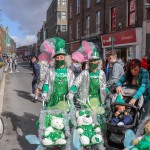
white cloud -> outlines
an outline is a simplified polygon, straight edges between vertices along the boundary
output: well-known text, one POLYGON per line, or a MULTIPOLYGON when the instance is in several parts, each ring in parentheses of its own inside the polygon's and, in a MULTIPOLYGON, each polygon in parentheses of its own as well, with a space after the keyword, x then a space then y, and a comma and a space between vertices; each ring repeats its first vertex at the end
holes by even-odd
POLYGON ((38 38, 34 35, 26 35, 25 38, 19 38, 15 36, 10 37, 15 40, 14 41, 17 43, 17 47, 28 45, 30 45, 34 43, 36 43, 37 39, 38 38))
POLYGON ((0 0, 0 3, 4 14, 6 14, 9 18, 10 20, 18 22, 20 24, 19 28, 20 30, 24 30, 26 33, 27 34, 37 34, 37 32, 42 26, 43 22, 46 18, 46 13, 49 6, 50 6, 51 0, 0 0))

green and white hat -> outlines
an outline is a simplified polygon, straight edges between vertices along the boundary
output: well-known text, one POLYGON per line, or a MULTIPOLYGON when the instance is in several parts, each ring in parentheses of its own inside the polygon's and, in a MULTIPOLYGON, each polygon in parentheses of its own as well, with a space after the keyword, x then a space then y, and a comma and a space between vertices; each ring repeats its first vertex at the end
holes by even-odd
POLYGON ((51 57, 55 57, 57 55, 61 54, 66 55, 65 46, 66 43, 64 39, 58 37, 54 37, 52 38, 47 39, 41 44, 40 49, 40 51, 43 52, 47 52, 51 54, 51 57))
POLYGON ((100 60, 100 57, 98 52, 96 48, 96 46, 93 50, 93 52, 90 58, 90 60, 100 60))
POLYGON ((57 37, 54 38, 56 42, 55 45, 55 53, 54 57, 60 54, 66 55, 65 45, 66 43, 64 39, 57 37))

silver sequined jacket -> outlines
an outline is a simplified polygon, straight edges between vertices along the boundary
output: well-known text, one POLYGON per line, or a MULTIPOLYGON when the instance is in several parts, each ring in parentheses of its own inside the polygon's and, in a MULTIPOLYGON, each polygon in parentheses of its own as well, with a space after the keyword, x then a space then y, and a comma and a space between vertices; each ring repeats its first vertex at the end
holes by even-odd
MULTIPOLYGON (((89 95, 89 90, 90 78, 89 71, 87 70, 82 71, 79 75, 78 75, 73 84, 74 85, 77 87, 79 93, 80 101, 83 101, 81 102, 86 103, 87 99, 88 101, 89 95)), ((100 88, 100 95, 102 103, 104 104, 106 96, 106 78, 105 74, 101 69, 100 71, 99 80, 100 86, 99 84, 100 88)), ((69 91, 72 92, 74 91, 69 91)))
MULTIPOLYGON (((50 68, 47 72, 46 77, 45 75, 45 80, 44 84, 48 84, 49 85, 49 89, 48 94, 46 99, 50 99, 49 98, 53 92, 54 83, 55 77, 55 68, 50 68)), ((73 71, 71 69, 67 68, 67 74, 68 86, 68 90, 69 90, 73 83, 75 78, 73 71)))

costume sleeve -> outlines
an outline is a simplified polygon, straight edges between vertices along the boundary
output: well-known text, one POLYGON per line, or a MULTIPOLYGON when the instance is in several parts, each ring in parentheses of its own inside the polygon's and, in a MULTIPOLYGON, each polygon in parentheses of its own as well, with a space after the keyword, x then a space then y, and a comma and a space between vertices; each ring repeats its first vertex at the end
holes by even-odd
POLYGON ((77 92, 80 86, 81 85, 83 72, 81 72, 77 77, 74 82, 69 91, 75 93, 77 92))
POLYGON ((117 88, 119 86, 122 86, 126 81, 126 74, 124 74, 119 80, 116 84, 117 88))
POLYGON ((42 89, 43 94, 44 92, 47 93, 48 93, 49 89, 49 80, 50 72, 48 70, 45 77, 45 81, 42 89))
POLYGON ((133 97, 133 98, 137 100, 138 99, 140 98, 145 91, 146 89, 146 85, 149 81, 149 76, 148 71, 144 71, 142 75, 141 73, 142 78, 141 82, 141 86, 140 87, 133 97))

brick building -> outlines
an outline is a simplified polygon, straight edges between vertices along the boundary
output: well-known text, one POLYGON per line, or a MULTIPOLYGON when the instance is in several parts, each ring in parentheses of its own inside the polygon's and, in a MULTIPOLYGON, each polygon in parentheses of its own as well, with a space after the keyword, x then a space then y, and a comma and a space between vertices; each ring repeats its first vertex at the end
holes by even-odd
POLYGON ((67 38, 67 42, 70 46, 71 53, 77 49, 83 40, 85 40, 93 42, 97 45, 101 47, 100 35, 103 33, 104 27, 104 22, 100 20, 105 20, 104 17, 104 9, 105 3, 104 5, 105 0, 79 0, 73 1, 75 0, 69 0, 68 3, 68 27, 67 38))
POLYGON ((116 0, 112 0, 110 1, 106 1, 105 12, 105 29, 106 33, 102 37, 103 56, 105 59, 105 54, 108 50, 115 49, 117 50, 118 56, 122 58, 123 57, 127 60, 134 58, 138 58, 140 59, 142 55, 142 48, 143 50, 142 43, 142 31, 144 15, 144 1, 142 0, 122 0, 120 1, 116 0))
POLYGON ((4 28, 0 26, 0 52, 2 52, 3 56, 11 55, 16 53, 16 44, 14 40, 9 36, 8 31, 8 27, 4 28))
POLYGON ((145 16, 143 24, 143 31, 145 31, 143 34, 143 38, 145 42, 143 44, 143 48, 145 51, 146 52, 142 54, 146 54, 150 59, 150 0, 145 0, 145 16))

